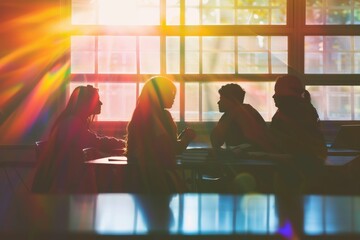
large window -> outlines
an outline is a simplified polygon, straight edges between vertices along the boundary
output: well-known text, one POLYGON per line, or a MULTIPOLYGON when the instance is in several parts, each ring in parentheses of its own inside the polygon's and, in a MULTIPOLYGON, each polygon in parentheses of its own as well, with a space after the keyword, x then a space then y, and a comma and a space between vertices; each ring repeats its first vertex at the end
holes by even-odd
POLYGON ((176 101, 171 111, 176 121, 192 121, 196 122, 217 121, 220 116, 217 106, 219 87, 230 82, 237 82, 247 91, 245 101, 253 105, 266 120, 270 120, 276 109, 272 100, 274 81, 277 76, 284 74, 296 74, 303 79, 312 95, 312 100, 323 120, 349 120, 360 119, 360 90, 356 87, 360 71, 360 36, 353 34, 360 31, 360 20, 359 1, 354 0, 330 1, 308 0, 304 1, 286 0, 102 0, 72 0, 69 6, 71 10, 71 23, 74 30, 70 40, 71 48, 71 70, 70 91, 77 85, 92 84, 99 88, 101 97, 104 103, 102 114, 98 116, 98 121, 128 121, 135 106, 136 100, 144 81, 151 76, 163 75, 175 80, 178 89, 176 101))

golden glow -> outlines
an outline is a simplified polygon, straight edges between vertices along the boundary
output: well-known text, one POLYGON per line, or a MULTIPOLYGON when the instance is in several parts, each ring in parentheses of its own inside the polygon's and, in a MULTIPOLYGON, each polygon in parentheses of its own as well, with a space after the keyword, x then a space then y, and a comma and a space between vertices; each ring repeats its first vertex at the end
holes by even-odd
POLYGON ((69 50, 69 34, 66 23, 69 20, 60 15, 58 3, 51 6, 38 6, 30 4, 26 5, 8 7, 11 11, 4 18, 0 32, 1 35, 6 37, 1 47, 0 68, 1 73, 0 80, 0 111, 4 112, 4 118, 0 128, 1 139, 0 144, 12 144, 17 143, 29 133, 33 131, 35 126, 41 122, 47 123, 51 114, 52 108, 50 104, 55 102, 57 97, 61 94, 64 84, 68 77, 69 71, 69 62, 64 60, 69 50))

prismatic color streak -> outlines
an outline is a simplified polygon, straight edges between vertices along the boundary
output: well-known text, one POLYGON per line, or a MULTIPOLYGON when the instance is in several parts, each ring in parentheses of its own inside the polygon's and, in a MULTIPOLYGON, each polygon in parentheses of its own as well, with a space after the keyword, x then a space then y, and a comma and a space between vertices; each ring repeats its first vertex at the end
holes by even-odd
POLYGON ((0 126, 1 142, 11 143, 15 143, 29 132, 38 118, 46 111, 46 104, 54 100, 61 92, 64 81, 68 78, 69 72, 69 60, 65 61, 64 55, 68 54, 69 50, 68 44, 70 33, 66 23, 70 21, 62 16, 61 17, 59 5, 47 6, 32 4, 25 4, 27 7, 19 6, 7 6, 10 10, 14 10, 15 14, 9 14, 8 18, 4 19, 0 32, 1 36, 8 36, 5 42, 5 47, 1 45, 3 54, 0 58, 0 70, 1 74, 0 78, 0 108, 7 107, 7 114, 4 120, 0 126))

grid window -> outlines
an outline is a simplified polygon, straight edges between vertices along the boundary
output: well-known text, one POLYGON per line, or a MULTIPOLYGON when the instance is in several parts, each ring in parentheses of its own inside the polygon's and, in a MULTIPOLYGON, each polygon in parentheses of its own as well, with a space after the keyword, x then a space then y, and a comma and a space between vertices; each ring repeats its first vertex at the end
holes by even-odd
POLYGON ((145 74, 159 74, 160 72, 160 38, 158 37, 154 37, 150 36, 152 37, 141 37, 140 40, 140 73, 145 74))
MULTIPOLYGON (((286 0, 211 0, 207 1, 191 0, 185 0, 184 7, 186 25, 262 25, 286 25, 286 9, 287 4, 286 0)), ((77 25, 92 25, 96 24, 103 25, 160 25, 160 0, 72 0, 72 24, 77 25)), ((171 25, 180 25, 181 1, 175 0, 166 0, 166 24, 171 25)))
POLYGON ((178 37, 167 37, 166 40, 166 72, 170 74, 179 74, 180 72, 180 38, 178 37))
POLYGON ((200 38, 198 37, 185 37, 185 73, 188 74, 196 74, 200 73, 200 38))
POLYGON ((247 91, 245 101, 253 105, 268 122, 276 110, 272 99, 274 82, 277 76, 285 74, 301 75, 312 95, 312 102, 317 107, 321 120, 360 120, 360 95, 358 74, 360 74, 360 36, 356 35, 360 30, 360 0, 312 0, 300 1, 278 0, 81 0, 71 0, 71 21, 75 35, 71 36, 70 47, 70 90, 76 85, 94 84, 98 88, 104 103, 102 114, 96 118, 101 121, 128 121, 135 106, 136 98, 144 80, 155 75, 164 75, 175 80, 178 90, 172 113, 176 121, 217 121, 221 115, 217 106, 219 87, 230 82, 238 83, 247 91))
POLYGON ((80 73, 95 73, 95 37, 91 36, 72 36, 71 39, 71 71, 73 74, 80 73))
POLYGON ((127 74, 136 73, 136 37, 104 36, 98 36, 98 73, 117 74, 127 74))
POLYGON ((238 37, 238 68, 239 73, 287 73, 287 37, 275 37, 253 36, 246 37, 238 37))
POLYGON ((359 12, 360 4, 360 0, 321 0, 323 1, 315 0, 306 0, 306 24, 311 25, 347 25, 360 24, 360 10, 359 12))
POLYGON ((235 64, 234 37, 203 37, 203 50, 202 54, 203 68, 203 73, 209 74, 214 73, 235 73, 235 64))
POLYGON ((282 25, 286 24, 286 7, 287 3, 286 0, 263 0, 247 1, 237 0, 237 24, 247 24, 262 25, 267 24, 282 25))
POLYGON ((318 112, 319 116, 321 120, 360 120, 360 90, 359 86, 308 86, 307 89, 311 94, 312 103, 316 108, 318 112))
POLYGON ((353 36, 305 36, 305 73, 315 73, 313 74, 331 73, 335 74, 342 73, 347 74, 356 73, 360 73, 360 58, 359 60, 360 51, 359 47, 360 43, 360 38, 353 36))
POLYGON ((166 24, 169 25, 179 25, 180 23, 180 1, 176 0, 166 0, 166 24))

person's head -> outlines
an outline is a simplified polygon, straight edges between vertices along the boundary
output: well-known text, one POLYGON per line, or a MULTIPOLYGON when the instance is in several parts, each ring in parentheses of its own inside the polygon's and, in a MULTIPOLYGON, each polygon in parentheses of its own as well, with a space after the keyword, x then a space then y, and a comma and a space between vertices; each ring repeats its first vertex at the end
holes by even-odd
POLYGON ((74 89, 70 97, 64 112, 66 112, 66 115, 76 115, 81 116, 86 118, 90 116, 100 114, 101 112, 101 107, 102 103, 99 96, 98 89, 90 85, 86 85, 88 86, 79 86, 74 89))
POLYGON ((309 91, 307 90, 305 90, 303 94, 303 97, 306 101, 311 102, 311 95, 309 91))
POLYGON ((305 88, 303 84, 300 79, 295 76, 291 75, 285 75, 277 78, 276 81, 274 90, 275 92, 273 96, 275 103, 276 106, 279 107, 280 102, 287 101, 299 100, 304 99, 304 96, 305 88))
POLYGON ((163 77, 157 76, 151 78, 145 82, 144 86, 138 99, 138 104, 142 104, 149 105, 153 107, 167 108, 171 108, 174 102, 176 93, 176 87, 174 83, 170 79, 163 77))
POLYGON ((90 85, 85 86, 79 86, 74 89, 71 95, 65 108, 60 115, 56 120, 52 127, 51 133, 53 133, 59 123, 65 118, 71 116, 76 116, 81 118, 85 120, 89 123, 93 120, 95 115, 100 114, 102 102, 100 100, 99 96, 98 89, 90 85))
POLYGON ((218 101, 219 111, 221 112, 225 112, 229 110, 235 104, 242 104, 244 101, 245 96, 245 92, 243 88, 239 85, 237 84, 232 83, 224 85, 218 91, 220 95, 220 100, 218 101))

